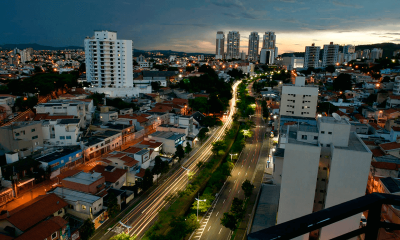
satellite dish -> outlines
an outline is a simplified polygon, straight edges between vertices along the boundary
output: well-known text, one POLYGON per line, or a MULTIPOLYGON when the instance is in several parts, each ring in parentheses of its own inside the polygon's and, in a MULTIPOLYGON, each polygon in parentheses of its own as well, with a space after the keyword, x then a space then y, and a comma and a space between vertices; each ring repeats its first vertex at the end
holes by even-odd
POLYGON ((336 113, 332 113, 332 116, 336 119, 334 120, 341 121, 341 117, 336 113))

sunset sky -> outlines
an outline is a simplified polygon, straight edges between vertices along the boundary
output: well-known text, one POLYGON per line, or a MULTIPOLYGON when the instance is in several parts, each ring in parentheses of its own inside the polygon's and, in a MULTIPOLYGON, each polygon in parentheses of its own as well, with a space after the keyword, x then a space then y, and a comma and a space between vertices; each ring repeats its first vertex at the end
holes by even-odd
POLYGON ((35 43, 52 46, 83 46, 83 41, 86 36, 92 36, 94 30, 117 30, 119 39, 129 39, 134 41, 134 48, 145 50, 169 50, 193 52, 215 53, 215 36, 217 31, 224 31, 226 35, 230 31, 239 31, 241 36, 241 51, 247 52, 249 32, 258 31, 261 39, 264 32, 273 30, 276 34, 279 53, 298 51, 304 51, 304 47, 314 42, 320 46, 332 41, 339 44, 351 44, 355 45, 385 42, 400 43, 400 18, 399 13, 400 5, 398 0, 356 0, 352 1, 332 0, 209 0, 202 1, 186 0, 154 0, 140 1, 118 0, 71 0, 67 1, 49 0, 18 0, 14 1, 1 1, 0 6, 3 10, 0 16, 0 44, 17 43, 35 43))

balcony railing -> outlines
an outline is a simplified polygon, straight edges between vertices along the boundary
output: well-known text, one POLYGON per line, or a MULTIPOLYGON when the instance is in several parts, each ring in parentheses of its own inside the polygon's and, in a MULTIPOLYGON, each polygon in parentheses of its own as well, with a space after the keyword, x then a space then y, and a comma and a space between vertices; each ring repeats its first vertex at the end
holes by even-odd
POLYGON ((379 229, 383 228, 391 231, 396 230, 400 230, 400 224, 381 221, 382 207, 384 205, 400 205, 400 196, 389 194, 373 193, 329 208, 298 218, 256 232, 250 233, 246 238, 250 240, 256 240, 291 239, 306 234, 350 217, 368 210, 368 217, 366 226, 341 235, 335 238, 335 240, 344 239, 349 239, 364 234, 366 240, 377 240, 379 229))

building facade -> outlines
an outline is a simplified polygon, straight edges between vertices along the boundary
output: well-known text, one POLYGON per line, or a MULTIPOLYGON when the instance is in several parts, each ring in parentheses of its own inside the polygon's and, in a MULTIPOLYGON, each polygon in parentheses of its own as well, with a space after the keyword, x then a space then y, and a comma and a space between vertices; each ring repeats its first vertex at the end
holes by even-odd
POLYGON ((319 46, 315 46, 315 42, 314 44, 313 42, 311 46, 306 46, 305 52, 304 67, 304 68, 308 68, 311 67, 315 68, 319 67, 319 60, 320 52, 320 48, 319 46))
POLYGON ((218 31, 216 37, 216 52, 215 59, 223 59, 224 57, 224 48, 225 36, 223 31, 218 31))
POLYGON ((331 65, 336 65, 338 62, 339 45, 338 44, 334 44, 331 41, 329 45, 324 45, 323 52, 323 57, 322 66, 325 67, 331 65))
POLYGON ((236 58, 234 59, 239 59, 240 57, 240 35, 238 31, 230 31, 227 37, 227 49, 226 58, 229 59, 236 58))
POLYGON ((250 61, 257 61, 258 59, 259 40, 259 37, 258 32, 251 32, 251 34, 249 36, 248 55, 249 62, 250 61))
POLYGON ((120 89, 133 88, 133 64, 132 57, 133 45, 132 40, 123 40, 117 39, 117 32, 109 31, 95 31, 93 37, 84 39, 86 71, 87 80, 92 86, 94 92, 97 89, 103 89, 98 91, 106 93, 108 92, 106 90, 114 89, 112 95, 116 96, 120 95, 116 89, 120 89))

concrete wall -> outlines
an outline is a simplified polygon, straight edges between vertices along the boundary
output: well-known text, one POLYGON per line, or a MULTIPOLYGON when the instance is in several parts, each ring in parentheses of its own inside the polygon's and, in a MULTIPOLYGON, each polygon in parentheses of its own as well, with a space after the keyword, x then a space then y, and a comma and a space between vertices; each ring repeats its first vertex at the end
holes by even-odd
POLYGON ((315 118, 316 114, 317 105, 318 97, 318 87, 309 87, 287 86, 283 86, 282 89, 281 101, 280 110, 280 115, 292 116, 305 117, 315 118))
MULTIPOLYGON (((282 179, 277 222, 278 224, 312 213, 314 200, 320 155, 321 150, 319 146, 286 143, 285 151, 285 155, 283 163, 282 179)), ((308 239, 308 234, 298 238, 301 239, 308 239)))
MULTIPOLYGON (((366 151, 353 151, 344 149, 332 148, 332 156, 331 161, 329 181, 326 198, 325 207, 326 208, 354 199, 361 196, 365 195, 370 165, 372 154, 367 147, 365 147, 366 151)), ((345 233, 356 229, 359 227, 360 215, 358 214, 354 216, 323 228, 321 231, 320 239, 331 239, 345 233)))

